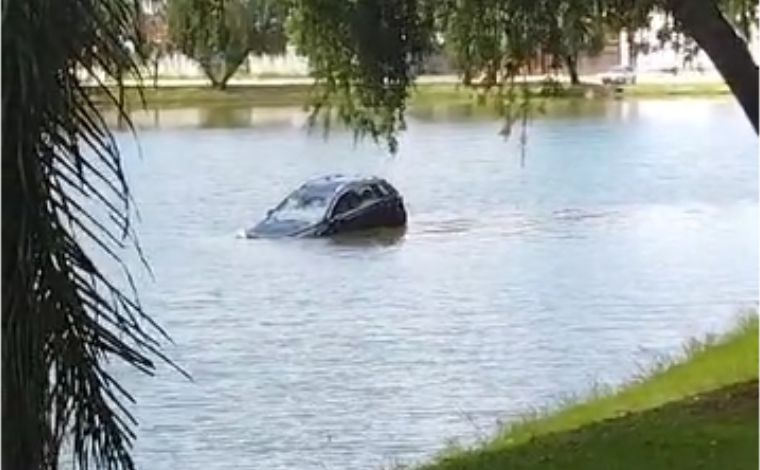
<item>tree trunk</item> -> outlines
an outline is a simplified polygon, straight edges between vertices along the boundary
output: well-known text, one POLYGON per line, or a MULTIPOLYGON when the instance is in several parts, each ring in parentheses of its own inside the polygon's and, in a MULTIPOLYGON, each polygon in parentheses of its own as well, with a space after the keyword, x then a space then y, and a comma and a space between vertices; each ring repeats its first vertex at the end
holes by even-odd
POLYGON ((635 39, 635 28, 627 28, 626 39, 628 46, 628 65, 635 69, 637 64, 638 52, 637 45, 635 39))
POLYGON ((220 81, 215 74, 211 65, 211 64, 206 61, 201 61, 200 64, 202 70, 211 83, 212 88, 223 90, 225 89, 226 85, 225 81, 220 81))
MULTIPOLYGON (((117 82, 118 90, 118 109, 121 110, 125 109, 125 91, 123 81, 123 72, 120 64, 119 67, 118 78, 117 82)), ((124 119, 123 112, 119 111, 117 114, 117 129, 124 129, 124 119)))
POLYGON ((497 85, 498 72, 496 64, 490 63, 486 70, 486 74, 482 83, 488 90, 493 87, 497 85))
POLYGON ((577 56, 571 54, 564 57, 566 66, 570 77, 571 85, 578 85, 581 83, 579 77, 577 66, 577 56))
POLYGON ((225 68, 224 73, 221 80, 222 84, 222 89, 226 88, 226 85, 229 79, 235 74, 242 64, 248 57, 250 52, 251 51, 247 50, 237 57, 232 58, 230 61, 225 63, 225 68))
POLYGON ((683 28, 709 56, 739 102, 756 133, 758 132, 758 107, 759 95, 758 68, 749 52, 746 42, 739 37, 718 8, 714 0, 669 0, 669 7, 675 18, 683 28))
POLYGON ((154 58, 153 65, 153 85, 154 89, 157 89, 158 87, 159 64, 159 57, 161 56, 157 56, 154 58))
POLYGON ((227 83, 232 76, 238 69, 247 56, 247 52, 242 58, 236 58, 229 61, 226 58, 221 70, 215 70, 211 62, 207 60, 200 61, 201 68, 209 80, 211 81, 212 87, 222 91, 227 89, 227 83))
POLYGON ((466 86, 470 86, 472 83, 472 73, 470 69, 466 68, 463 73, 462 83, 466 86))

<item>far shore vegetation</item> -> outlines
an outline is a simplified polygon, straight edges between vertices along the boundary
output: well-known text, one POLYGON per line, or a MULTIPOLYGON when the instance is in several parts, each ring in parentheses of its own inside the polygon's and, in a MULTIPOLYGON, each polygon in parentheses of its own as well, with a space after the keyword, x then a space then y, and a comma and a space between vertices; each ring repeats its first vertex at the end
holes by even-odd
MULTIPOLYGON (((178 108, 202 106, 298 107, 307 105, 314 89, 311 85, 293 84, 229 85, 224 91, 208 86, 181 86, 151 87, 146 84, 142 91, 132 87, 125 89, 124 100, 129 109, 138 109, 145 105, 148 109, 165 108, 178 108)), ((612 87, 593 84, 569 85, 565 84, 550 86, 540 83, 529 85, 535 96, 543 101, 586 100, 640 98, 697 97, 730 96, 730 89, 723 83, 645 84, 612 87)), ((497 99, 497 91, 452 84, 418 84, 411 94, 410 106, 415 107, 494 103, 497 99)), ((93 94, 98 101, 106 106, 115 104, 108 101, 102 91, 93 89, 93 94)))

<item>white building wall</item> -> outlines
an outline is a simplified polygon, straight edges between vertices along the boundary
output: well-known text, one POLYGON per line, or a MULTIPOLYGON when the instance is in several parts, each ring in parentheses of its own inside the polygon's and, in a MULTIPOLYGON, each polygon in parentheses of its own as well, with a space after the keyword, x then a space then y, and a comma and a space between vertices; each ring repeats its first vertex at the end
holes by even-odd
MULTIPOLYGON (((274 55, 260 56, 250 55, 238 70, 237 75, 252 76, 307 76, 309 72, 308 61, 304 58, 297 55, 293 47, 289 47, 284 55, 274 55)), ((159 76, 166 77, 189 78, 200 78, 205 76, 198 63, 181 53, 178 52, 158 59, 158 70, 159 76)))
POLYGON ((307 76, 309 72, 308 60, 298 55, 293 46, 288 46, 284 55, 274 55, 260 56, 250 55, 245 66, 247 74, 258 76, 274 75, 285 76, 307 76))
POLYGON ((158 62, 158 75, 164 77, 189 77, 194 78, 204 76, 203 72, 199 65, 195 61, 180 53, 176 53, 162 57, 158 62))

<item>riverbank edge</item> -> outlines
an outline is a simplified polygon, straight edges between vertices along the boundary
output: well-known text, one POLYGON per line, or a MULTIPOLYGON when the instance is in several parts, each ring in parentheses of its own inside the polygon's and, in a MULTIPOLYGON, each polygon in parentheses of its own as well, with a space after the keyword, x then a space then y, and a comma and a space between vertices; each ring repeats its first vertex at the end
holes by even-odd
POLYGON ((418 470, 494 470, 498 468, 532 469, 547 468, 662 468, 652 464, 665 459, 664 468, 707 468, 715 468, 693 460, 706 458, 703 452, 691 452, 688 448, 701 445, 696 439, 708 439, 706 445, 714 447, 711 455, 717 459, 739 452, 741 456, 754 457, 754 461, 745 462, 735 468, 757 468, 758 316, 755 312, 743 316, 736 327, 724 335, 687 342, 680 357, 660 360, 627 384, 615 389, 596 388, 584 397, 567 399, 557 407, 540 410, 506 427, 494 437, 470 448, 449 448, 418 470), (732 399, 737 393, 746 397, 748 391, 754 394, 754 412, 745 413, 746 399, 732 399), (622 463, 621 451, 636 461, 622 463), (661 430, 665 423, 672 423, 672 428, 665 434, 661 430), (716 406, 697 406, 698 403, 712 403, 716 406), (744 417, 742 422, 734 420, 733 415, 744 417), (725 436, 720 433, 725 430, 731 435, 725 436), (619 454, 609 450, 617 447, 619 454))
MULTIPOLYGON (((183 108, 199 106, 250 107, 306 107, 314 90, 312 85, 299 83, 230 85, 226 90, 219 90, 207 86, 183 85, 153 87, 146 83, 141 90, 135 86, 129 86, 124 89, 123 100, 129 109, 138 109, 144 106, 149 109, 183 108)), ((527 84, 536 94, 536 98, 544 102, 579 100, 654 98, 712 97, 729 95, 730 91, 724 83, 693 83, 641 84, 616 87, 588 84, 572 86, 561 84, 542 94, 540 83, 527 84)), ((471 88, 456 84, 423 83, 416 86, 410 97, 410 106, 415 107, 479 104, 485 104, 496 101, 497 93, 479 88, 471 88)), ((114 105, 113 101, 93 87, 92 94, 95 101, 104 106, 114 105)), ((118 99, 118 91, 112 87, 112 95, 118 99)))

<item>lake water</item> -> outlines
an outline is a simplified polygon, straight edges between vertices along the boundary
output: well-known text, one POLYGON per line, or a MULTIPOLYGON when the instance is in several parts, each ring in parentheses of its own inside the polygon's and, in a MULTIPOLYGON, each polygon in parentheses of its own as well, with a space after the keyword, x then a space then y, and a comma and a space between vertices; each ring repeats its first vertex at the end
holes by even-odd
POLYGON ((454 439, 467 443, 493 432, 497 423, 588 389, 595 383, 618 384, 661 355, 677 354, 686 339, 728 329, 740 309, 755 305, 758 298, 758 167, 755 137, 737 106, 730 100, 655 100, 582 105, 536 120, 529 129, 524 162, 517 139, 506 142, 498 135, 499 121, 438 111, 416 113, 402 138, 400 154, 393 157, 370 143, 355 145, 351 133, 336 131, 327 139, 303 129, 304 115, 296 110, 177 110, 137 116, 141 159, 129 134, 119 135, 142 220, 137 227, 156 279, 140 281, 142 302, 175 339, 169 354, 193 375, 193 383, 164 367, 155 379, 129 374, 126 381, 138 400, 135 410, 140 422, 137 456, 142 469, 369 469, 426 459, 454 439), (235 236, 307 178, 335 172, 376 174, 388 178, 405 196, 410 223, 404 236, 343 240, 244 240, 235 236))

